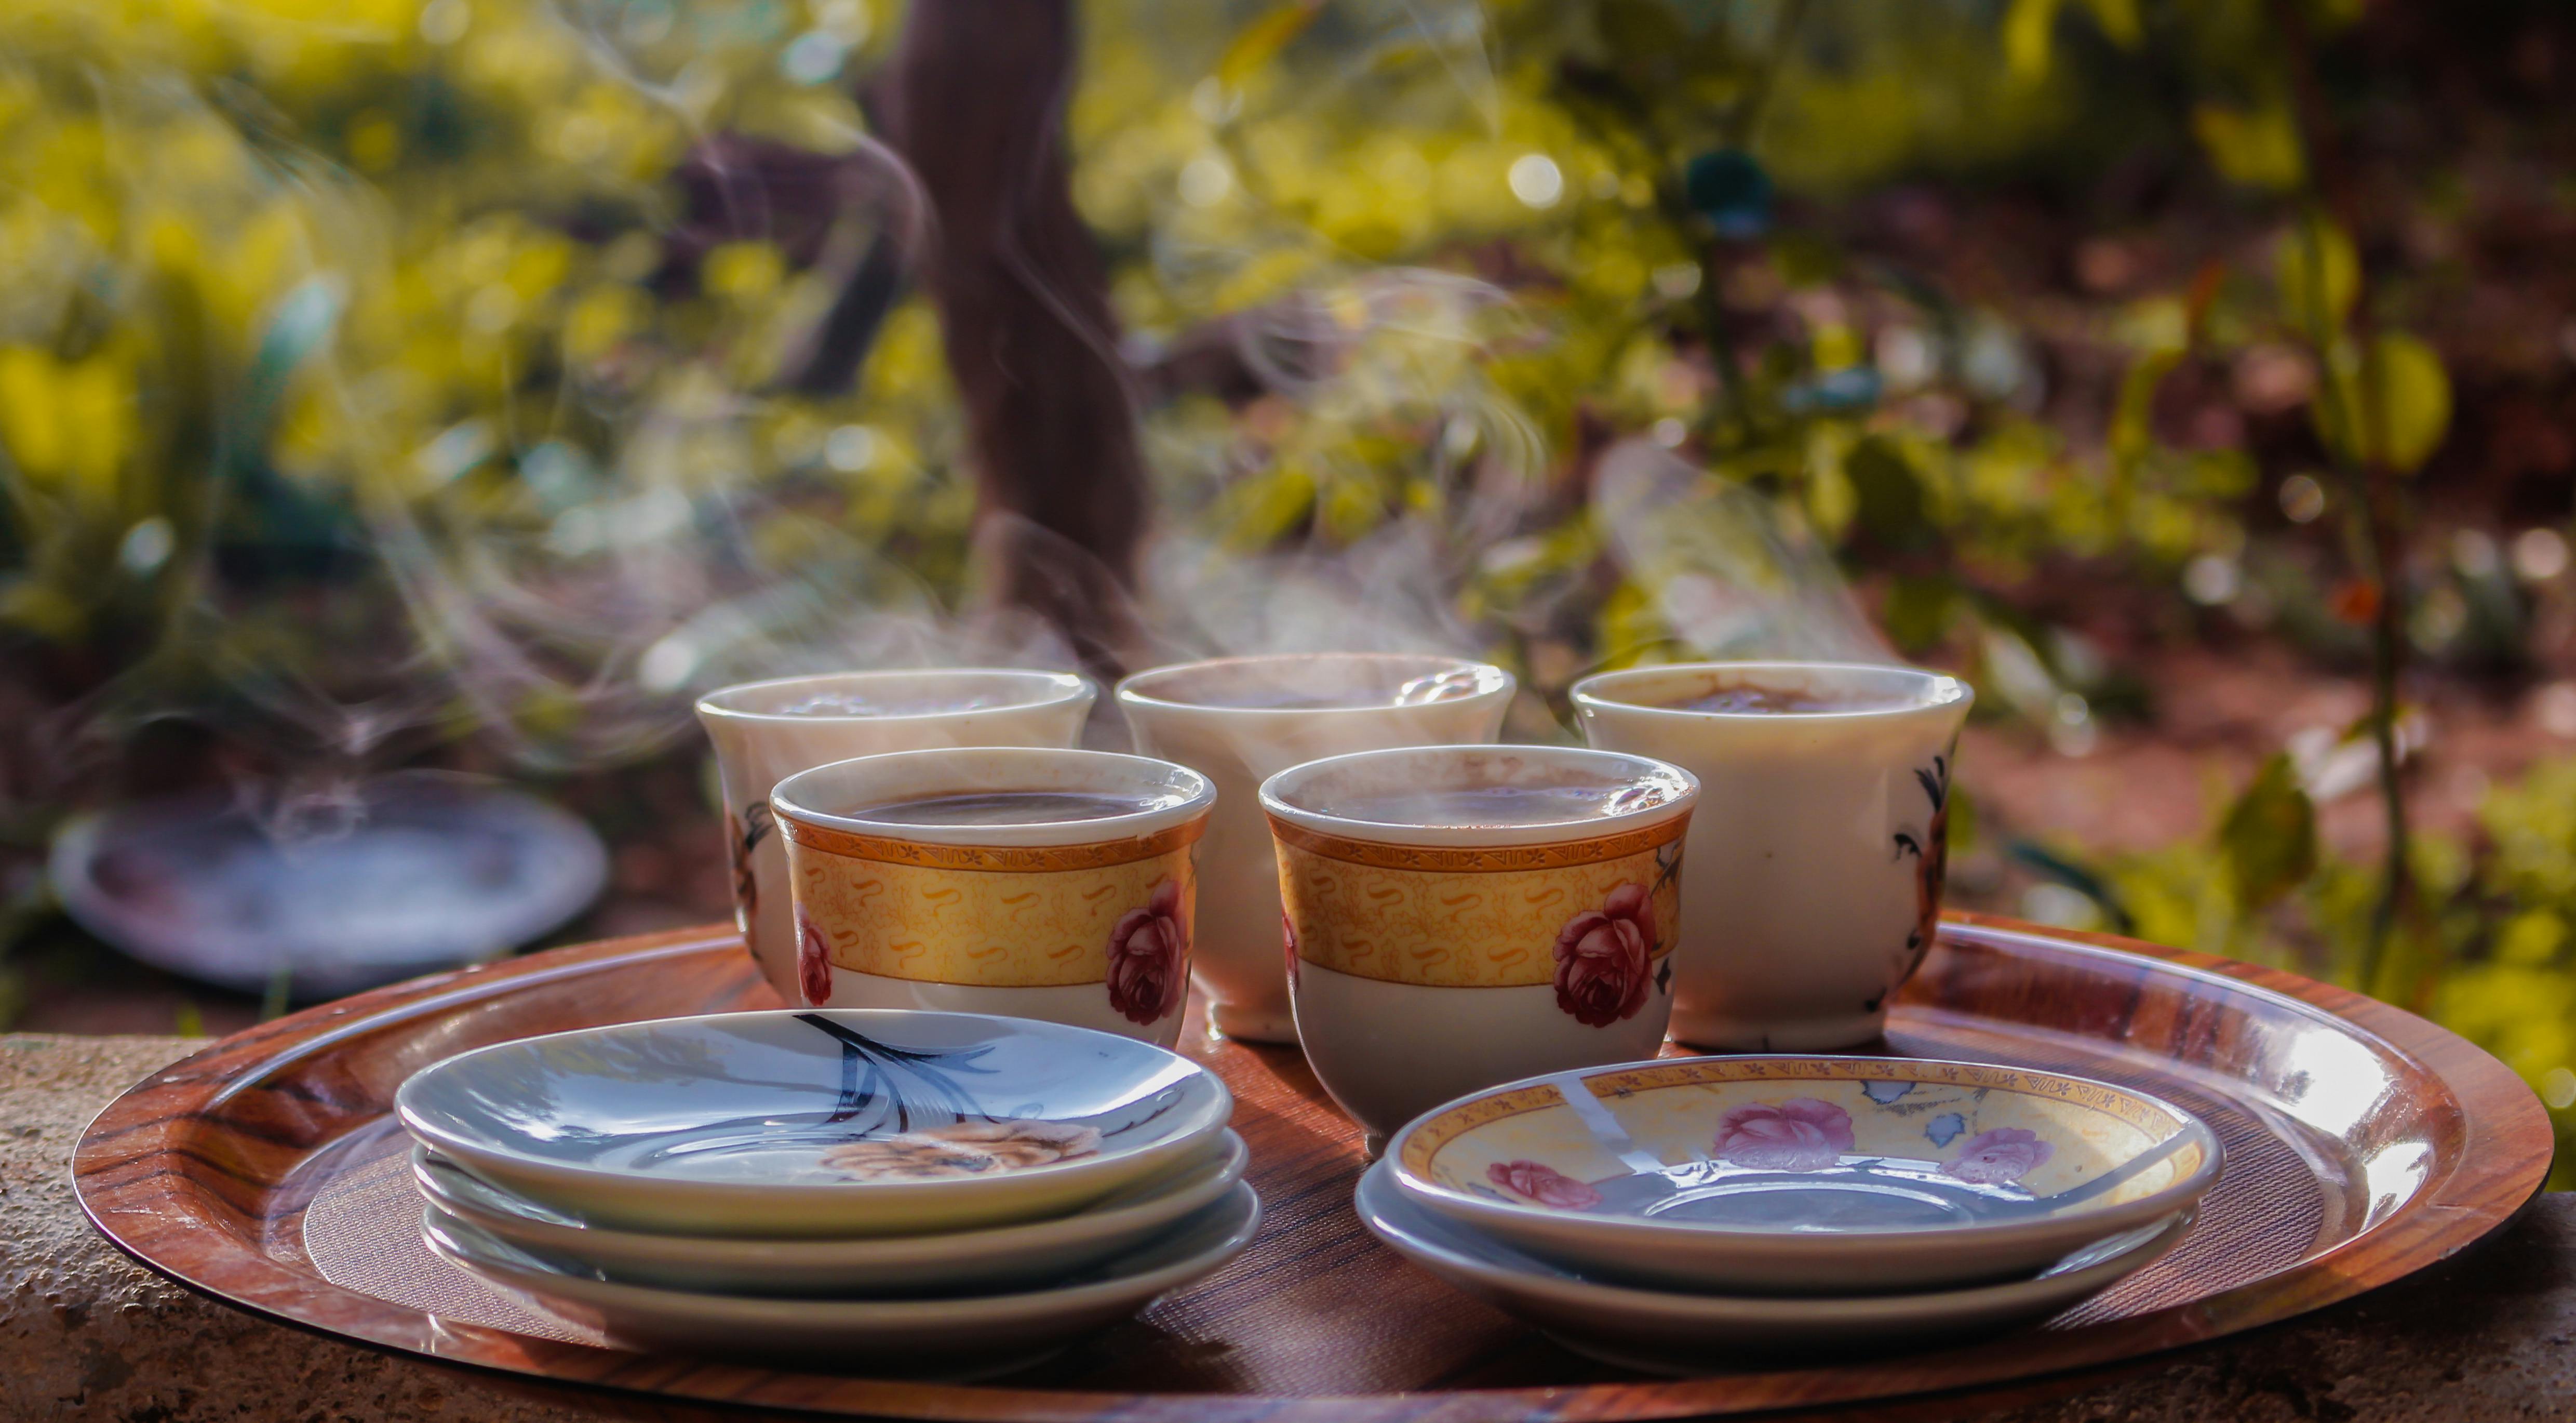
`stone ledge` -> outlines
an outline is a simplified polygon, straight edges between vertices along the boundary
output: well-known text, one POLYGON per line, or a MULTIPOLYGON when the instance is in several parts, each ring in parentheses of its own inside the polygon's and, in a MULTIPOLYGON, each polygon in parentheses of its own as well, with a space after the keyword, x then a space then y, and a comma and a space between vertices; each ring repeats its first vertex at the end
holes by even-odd
MULTIPOLYGON (((204 1044, 177 1038, 100 1038, 0 1035, 0 1419, 120 1419, 135 1423, 260 1419, 507 1420, 548 1423, 616 1417, 686 1420, 742 1417, 742 1413, 528 1384, 350 1346, 214 1304, 137 1266, 95 1234, 69 1189, 67 1162, 78 1133, 104 1104, 131 1083, 204 1044)), ((1871 1418, 1972 1418, 1994 1423, 2505 1423, 2576 1418, 2576 1195, 2545 1196, 2523 1221, 2489 1245, 2419 1277, 2292 1324, 2161 1360, 2075 1392, 2040 1384, 2032 1401, 1938 1400, 1871 1410, 1871 1418)))

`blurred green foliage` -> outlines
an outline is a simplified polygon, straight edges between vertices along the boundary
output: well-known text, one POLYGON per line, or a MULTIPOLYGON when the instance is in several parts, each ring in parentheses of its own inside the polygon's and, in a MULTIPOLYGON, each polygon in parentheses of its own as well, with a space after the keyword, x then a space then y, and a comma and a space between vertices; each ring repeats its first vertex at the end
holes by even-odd
POLYGON ((2322 851, 2314 838, 2314 811, 2281 757, 2265 766, 2208 841, 2092 860, 2073 847, 2047 873, 2095 901, 2093 926, 2344 982, 2434 1018, 2497 1055, 2542 1093, 2562 1145, 2551 1188, 2576 1189, 2576 1184, 2576 967, 2576 758, 2542 762, 2520 782, 2488 793, 2471 836, 2417 835, 2413 870, 2434 913, 2401 929, 2393 952, 2370 970, 2369 923, 2378 889, 2377 869, 2322 851), (2306 873, 2289 873, 2296 859, 2313 865, 2306 873))

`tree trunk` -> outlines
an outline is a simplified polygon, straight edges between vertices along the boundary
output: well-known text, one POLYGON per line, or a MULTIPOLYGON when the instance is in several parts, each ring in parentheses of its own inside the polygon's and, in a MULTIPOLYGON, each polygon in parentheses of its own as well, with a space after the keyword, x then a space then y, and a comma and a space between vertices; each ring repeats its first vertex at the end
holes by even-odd
POLYGON ((962 394, 980 489, 979 543, 1002 573, 1001 597, 1041 614, 1062 629, 1094 672, 1116 673, 1137 636, 1128 599, 1148 509, 1130 388, 1107 295, 1105 267, 1071 202, 1063 130, 1075 45, 1071 0, 915 0, 893 61, 870 98, 876 125, 922 180, 934 224, 924 273, 938 306, 950 367, 962 394))

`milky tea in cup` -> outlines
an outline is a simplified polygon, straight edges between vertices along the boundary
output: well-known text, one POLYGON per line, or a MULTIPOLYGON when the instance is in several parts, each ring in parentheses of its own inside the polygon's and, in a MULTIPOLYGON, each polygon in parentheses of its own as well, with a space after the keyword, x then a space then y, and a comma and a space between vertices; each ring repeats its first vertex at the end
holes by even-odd
POLYGON ((1655 1056, 1672 1006, 1670 965, 1681 919, 1682 844, 1700 788, 1685 771, 1647 758, 1568 747, 1452 746, 1351 754, 1296 767, 1270 778, 1260 795, 1275 838, 1278 881, 1286 905, 1287 967, 1299 1038, 1318 1079, 1377 1145, 1416 1115, 1456 1096, 1526 1076, 1655 1056))
POLYGON ((768 796, 782 778, 818 765, 878 753, 951 746, 1069 747, 1077 740, 1096 693, 1086 679, 1066 673, 1002 669, 941 669, 830 674, 780 679, 727 687, 701 698, 696 711, 716 750, 738 926, 769 983, 788 1005, 800 1004, 795 933, 790 919, 786 859, 774 829, 768 796))
POLYGON ((1511 675, 1493 666, 1434 654, 1322 653, 1228 658, 1154 669, 1125 678, 1115 693, 1141 752, 1186 764, 1210 777, 1221 795, 1201 859, 1206 895, 1194 974, 1209 999, 1212 1024, 1229 1037, 1265 1042, 1297 1041, 1280 951, 1282 908, 1269 827, 1257 799, 1262 781, 1288 767, 1332 755, 1405 746, 1490 742, 1498 734, 1515 685, 1511 675))
POLYGON ((1949 796, 1958 736, 1974 695, 1965 683, 1941 674, 1903 667, 1789 662, 1680 664, 1604 673, 1576 683, 1571 697, 1589 745, 1672 761, 1698 777, 1707 806, 1693 832, 1691 864, 1683 876, 1683 931, 1676 959, 1672 1036, 1689 1045, 1716 1049, 1814 1051, 1858 1046, 1881 1034, 1889 996, 1912 974, 1934 942, 1946 868, 1949 796))
POLYGON ((1206 779, 1187 768, 1148 758, 1079 750, 960 748, 873 756, 817 768, 782 780, 772 799, 790 870, 802 1001, 820 1006, 917 1008, 1026 1017, 1117 1033, 1171 1047, 1180 1035, 1197 904, 1196 850, 1216 794, 1206 779))

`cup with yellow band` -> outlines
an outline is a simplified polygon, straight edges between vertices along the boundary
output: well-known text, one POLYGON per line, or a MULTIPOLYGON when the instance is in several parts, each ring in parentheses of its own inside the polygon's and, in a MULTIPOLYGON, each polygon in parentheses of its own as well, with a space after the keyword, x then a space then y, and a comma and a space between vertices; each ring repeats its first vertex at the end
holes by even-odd
POLYGON ((1179 1036, 1196 912, 1196 852, 1216 796, 1209 781, 1185 767, 1148 758, 1080 750, 954 748, 887 754, 825 765, 782 780, 770 802, 787 852, 803 1000, 816 1006, 925 1008, 1033 1018, 1113 1032, 1171 1047, 1179 1036))
POLYGON ((1682 843, 1700 788, 1689 772, 1650 758, 1571 747, 1472 745, 1366 752, 1315 761, 1274 775, 1261 788, 1279 865, 1291 997, 1300 1040, 1321 1083, 1367 1133, 1372 1150, 1415 1115, 1465 1093, 1521 1077, 1655 1056, 1670 1013, 1670 953, 1678 937, 1682 843))

